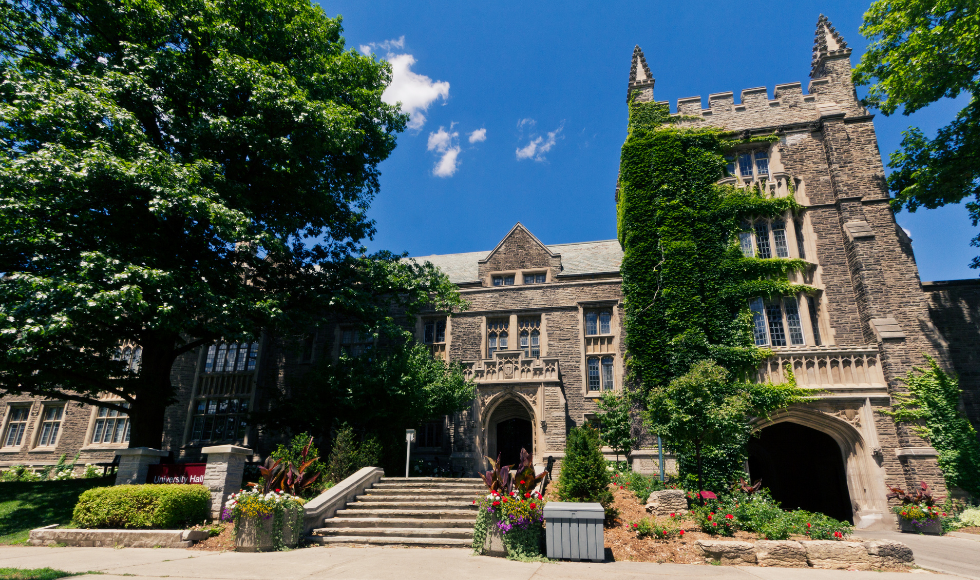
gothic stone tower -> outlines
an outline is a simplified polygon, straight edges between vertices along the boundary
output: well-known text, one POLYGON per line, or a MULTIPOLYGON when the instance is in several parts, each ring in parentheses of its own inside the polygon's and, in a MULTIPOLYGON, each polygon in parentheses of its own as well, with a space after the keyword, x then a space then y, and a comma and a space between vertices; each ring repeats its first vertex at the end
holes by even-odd
MULTIPOLYGON (((943 496, 946 492, 933 448, 879 410, 890 408, 892 393, 904 389, 900 379, 928 353, 947 363, 943 342, 932 324, 908 236, 896 223, 891 209, 871 114, 859 103, 851 78, 850 48, 829 21, 821 15, 817 24, 809 86, 804 94, 800 82, 776 85, 770 98, 766 86, 742 90, 737 104, 731 91, 711 94, 704 109, 701 96, 678 99, 675 115, 697 118, 683 121, 688 126, 710 125, 750 135, 777 135, 780 139, 770 146, 748 145, 729 159, 729 176, 721 181, 742 188, 759 182, 770 196, 793 195, 805 209, 801 217, 754 221, 754 232, 741 235, 743 251, 759 257, 781 256, 806 259, 812 265, 798 281, 817 287, 817 294, 770 304, 753 300, 757 344, 771 348, 776 353, 760 371, 760 379, 782 380, 784 364, 790 364, 800 385, 823 390, 817 402, 785 411, 757 425, 762 435, 750 445, 750 472, 791 506, 795 502, 793 489, 824 487, 851 504, 824 510, 845 517, 851 514, 858 529, 892 525, 885 485, 908 487, 925 481, 943 496)), ((633 54, 628 90, 642 101, 653 101, 654 79, 639 46, 633 54)))

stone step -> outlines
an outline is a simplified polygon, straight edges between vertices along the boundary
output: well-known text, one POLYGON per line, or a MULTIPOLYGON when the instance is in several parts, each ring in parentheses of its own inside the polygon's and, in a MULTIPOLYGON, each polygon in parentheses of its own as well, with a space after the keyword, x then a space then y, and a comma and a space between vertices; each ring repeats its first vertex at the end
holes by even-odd
POLYGON ((401 518, 351 517, 334 517, 325 519, 323 523, 323 528, 331 528, 336 527, 349 529, 354 528, 438 528, 442 529, 451 528, 464 528, 472 531, 474 520, 469 518, 463 519, 401 518))
POLYGON ((374 484, 373 488, 423 488, 450 489, 487 489, 482 483, 475 484, 471 483, 451 482, 443 483, 431 481, 415 481, 389 482, 381 481, 374 484))
POLYGON ((445 489, 408 487, 410 488, 372 488, 365 490, 365 495, 357 497, 376 496, 427 496, 470 497, 476 495, 486 495, 485 488, 480 490, 460 489, 445 489))
POLYGON ((435 538, 453 538, 472 539, 474 531, 470 528, 368 528, 329 527, 331 528, 320 528, 313 531, 314 535, 329 536, 383 537, 388 538, 392 537, 435 538))
POLYGON ((337 517, 411 518, 428 519, 465 519, 476 520, 477 511, 473 509, 343 509, 336 512, 337 517))
POLYGON ((382 483, 393 482, 405 482, 409 483, 422 482, 453 483, 457 483, 478 484, 483 485, 483 482, 481 478, 449 478, 427 477, 411 477, 407 478, 401 477, 382 477, 380 481, 382 483))
POLYGON ((357 510, 370 509, 456 509, 475 508, 471 501, 436 501, 429 500, 425 501, 375 501, 357 502, 346 505, 346 509, 353 509, 357 510))
POLYGON ((448 496, 439 494, 419 495, 379 494, 368 494, 355 497, 358 502, 374 503, 381 502, 449 502, 469 504, 472 505, 476 497, 470 494, 462 495, 452 495, 448 496))
POLYGON ((402 537, 373 537, 351 536, 308 536, 307 540, 313 543, 324 545, 380 545, 398 547, 445 547, 469 549, 472 545, 472 539, 456 538, 424 538, 402 537))

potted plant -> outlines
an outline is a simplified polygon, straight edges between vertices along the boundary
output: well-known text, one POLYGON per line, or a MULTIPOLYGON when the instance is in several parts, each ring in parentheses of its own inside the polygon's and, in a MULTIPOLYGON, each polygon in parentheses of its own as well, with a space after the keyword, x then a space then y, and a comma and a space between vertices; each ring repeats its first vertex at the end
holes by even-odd
POLYGON ((918 533, 942 535, 942 526, 941 522, 942 510, 935 505, 937 500, 933 495, 927 484, 923 481, 920 485, 920 489, 913 492, 907 492, 901 488, 889 487, 890 492, 886 497, 900 500, 902 505, 891 508, 898 516, 901 531, 908 533, 918 533))
POLYGON ((474 501, 480 510, 475 524, 473 548, 476 553, 497 556, 510 556, 533 557, 541 555, 541 543, 543 527, 543 507, 545 503, 536 487, 545 476, 546 471, 536 476, 530 455, 522 448, 518 468, 512 472, 512 466, 502 466, 499 454, 496 461, 487 458, 493 469, 480 475, 490 492, 474 501))
POLYGON ((317 461, 318 457, 310 453, 313 441, 312 436, 301 452, 297 467, 290 461, 277 460, 271 457, 267 458, 265 465, 259 468, 262 485, 251 483, 252 489, 232 494, 223 514, 223 518, 234 521, 236 551, 276 551, 297 546, 303 527, 303 500, 300 496, 314 484, 320 474, 308 474, 306 470, 317 461))

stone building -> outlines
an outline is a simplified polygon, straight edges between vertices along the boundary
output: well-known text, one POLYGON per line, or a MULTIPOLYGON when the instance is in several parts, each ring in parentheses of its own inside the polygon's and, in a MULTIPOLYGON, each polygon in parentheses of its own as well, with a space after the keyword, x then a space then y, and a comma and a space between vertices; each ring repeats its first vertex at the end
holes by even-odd
MULTIPOLYGON (((779 135, 778 143, 748 145, 730 158, 726 182, 741 188, 759 184, 772 196, 794 195, 805 212, 757 222, 738 241, 753 256, 802 258, 811 264, 798 280, 819 289, 816 294, 773 302, 751 301, 756 342, 776 353, 759 371, 759 380, 782 381, 784 365, 790 364, 801 386, 821 389, 816 402, 784 411, 756 425, 761 436, 751 442, 749 468, 788 507, 802 507, 851 520, 860 528, 892 525, 885 485, 912 486, 923 480, 946 494, 932 447, 878 411, 888 408, 902 377, 928 353, 961 376, 966 414, 980 427, 980 362, 975 349, 980 333, 980 282, 920 282, 910 240, 892 214, 871 115, 860 105, 850 78, 850 48, 823 16, 818 23, 807 93, 798 82, 767 87, 742 90, 737 104, 731 91, 696 97, 678 99, 675 112, 688 124, 716 126, 748 134, 779 135)), ((449 317, 432 312, 415 320, 416 337, 431 347, 434 356, 460 361, 478 385, 478 395, 466 411, 419 428, 414 453, 470 475, 499 453, 510 463, 524 446, 540 466, 559 467, 568 430, 589 420, 602 392, 622 390, 624 369, 620 264, 623 251, 616 240, 546 245, 519 223, 490 251, 420 257, 442 269, 470 303, 468 311, 449 317)), ((250 427, 246 418, 268 389, 278 389, 321 357, 360 352, 369 344, 351 328, 330 323, 292 349, 269 337, 252 344, 217 344, 183 356, 172 369, 172 381, 179 386, 178 401, 167 413, 164 447, 178 460, 198 460, 202 446, 234 442, 256 450, 255 460, 267 454, 273 442, 250 427)), ((0 468, 15 464, 40 466, 54 463, 59 455, 80 453, 80 464, 111 460, 115 449, 128 446, 127 418, 73 403, 9 396, 0 398, 0 468)), ((634 50, 627 89, 641 100, 653 100, 654 78, 639 46, 634 50)), ((657 450, 648 436, 633 456, 634 468, 655 473, 657 450)), ((136 346, 121 354, 138 365, 136 346)))

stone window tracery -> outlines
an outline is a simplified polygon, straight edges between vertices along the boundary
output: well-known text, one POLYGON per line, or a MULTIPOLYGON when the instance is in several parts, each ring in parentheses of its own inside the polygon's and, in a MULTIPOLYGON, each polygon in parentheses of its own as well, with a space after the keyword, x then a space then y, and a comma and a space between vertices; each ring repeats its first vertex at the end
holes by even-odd
MULTIPOLYGON (((738 237, 740 247, 744 256, 765 259, 774 257, 783 258, 789 258, 790 254, 785 221, 781 219, 766 220, 760 219, 753 222, 743 222, 738 237)), ((798 245, 801 246, 800 238, 798 236, 798 245)))
POLYGON ((732 155, 726 156, 726 170, 728 175, 735 176, 737 175, 745 180, 750 181, 769 177, 769 161, 768 152, 763 150, 744 152, 737 155, 732 155))
POLYGON ((509 319, 502 318, 500 319, 487 319, 487 359, 493 358, 493 353, 499 350, 507 350, 509 334, 508 336, 509 319))
POLYGON ((525 357, 532 358, 540 358, 540 316, 536 317, 522 317, 518 319, 519 339, 520 347, 524 352, 525 357))
POLYGON ((787 297, 780 300, 765 302, 760 298, 750 300, 750 309, 753 319, 753 334, 755 345, 760 346, 784 347, 790 345, 797 346, 806 344, 798 304, 796 298, 787 297))

